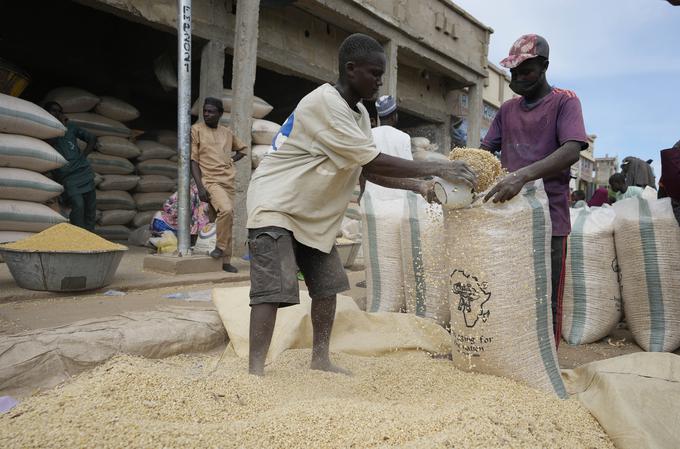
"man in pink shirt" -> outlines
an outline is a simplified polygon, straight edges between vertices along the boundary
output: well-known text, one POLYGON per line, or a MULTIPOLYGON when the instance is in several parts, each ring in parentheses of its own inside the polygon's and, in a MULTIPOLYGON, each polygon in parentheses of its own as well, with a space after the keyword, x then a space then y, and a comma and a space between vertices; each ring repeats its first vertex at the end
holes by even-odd
POLYGON ((520 96, 507 101, 502 105, 481 145, 485 149, 501 153, 501 163, 510 173, 489 191, 484 201, 504 202, 516 196, 527 182, 539 179, 543 179, 549 202, 552 230, 551 252, 553 325, 556 345, 559 345, 561 333, 561 308, 564 278, 567 238, 571 230, 569 210, 569 190, 570 166, 579 161, 579 153, 588 146, 580 102, 574 92, 550 86, 545 77, 549 64, 549 45, 543 37, 530 33, 519 38, 510 49, 509 56, 501 61, 501 65, 509 69, 511 73, 510 88, 520 96))

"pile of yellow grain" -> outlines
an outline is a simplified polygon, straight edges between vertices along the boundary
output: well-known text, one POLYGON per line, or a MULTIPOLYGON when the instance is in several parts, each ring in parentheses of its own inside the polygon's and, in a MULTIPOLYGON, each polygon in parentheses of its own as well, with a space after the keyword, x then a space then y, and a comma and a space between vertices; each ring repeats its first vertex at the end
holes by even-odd
POLYGON ((33 252, 82 252, 123 250, 127 249, 125 246, 113 243, 99 236, 79 227, 66 223, 62 223, 53 226, 33 236, 11 243, 0 245, 0 248, 33 252))
POLYGON ((506 379, 457 371, 450 361, 432 359, 424 353, 401 353, 383 357, 335 356, 336 362, 353 371, 352 377, 309 370, 310 350, 292 350, 284 353, 267 369, 266 378, 256 378, 247 374, 247 360, 225 357, 219 364, 216 356, 181 356, 160 360, 119 357, 57 389, 28 398, 8 413, 0 415, 0 448, 54 448, 77 447, 117 448, 360 448, 383 447, 464 448, 512 447, 517 448, 610 448, 614 447, 594 418, 575 400, 562 401, 506 379))
POLYGON ((453 148, 449 155, 449 160, 460 160, 468 164, 472 170, 477 174, 477 186, 476 191, 481 192, 485 191, 493 185, 503 173, 500 161, 489 151, 473 148, 453 148))

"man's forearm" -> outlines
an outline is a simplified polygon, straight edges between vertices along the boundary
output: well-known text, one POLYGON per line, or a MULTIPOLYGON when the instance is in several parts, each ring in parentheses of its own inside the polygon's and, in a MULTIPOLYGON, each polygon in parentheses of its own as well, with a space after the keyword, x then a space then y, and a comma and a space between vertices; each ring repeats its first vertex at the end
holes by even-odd
POLYGON ((521 177, 523 182, 528 182, 557 174, 568 168, 579 160, 581 148, 581 143, 574 141, 568 141, 549 156, 530 165, 516 171, 515 174, 521 177))
POLYGON ((379 176, 387 178, 419 178, 427 176, 440 176, 442 169, 442 162, 413 161, 391 156, 380 153, 374 160, 363 166, 363 172, 365 177, 370 180, 370 176, 379 176))
POLYGON ((422 181, 410 178, 394 178, 371 174, 366 174, 365 179, 373 183, 387 188, 405 190, 416 192, 418 192, 422 181))

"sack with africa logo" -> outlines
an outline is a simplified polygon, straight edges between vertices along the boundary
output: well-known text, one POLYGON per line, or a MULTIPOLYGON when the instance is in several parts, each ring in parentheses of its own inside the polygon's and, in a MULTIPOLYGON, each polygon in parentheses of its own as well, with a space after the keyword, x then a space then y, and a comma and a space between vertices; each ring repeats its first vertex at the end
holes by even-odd
POLYGON ((541 180, 526 185, 516 197, 504 203, 482 202, 480 197, 468 208, 447 211, 445 215, 449 274, 449 297, 451 312, 452 360, 459 369, 511 378, 535 388, 552 392, 563 399, 567 395, 560 373, 554 342, 551 313, 551 290, 550 253, 551 225, 547 198, 541 180))

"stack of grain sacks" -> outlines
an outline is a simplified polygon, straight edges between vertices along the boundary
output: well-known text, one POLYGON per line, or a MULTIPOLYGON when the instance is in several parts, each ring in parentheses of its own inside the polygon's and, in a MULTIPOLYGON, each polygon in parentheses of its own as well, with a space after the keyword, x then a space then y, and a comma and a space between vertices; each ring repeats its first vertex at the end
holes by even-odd
POLYGON ((411 148, 413 160, 420 161, 443 161, 448 160, 447 156, 437 151, 440 149, 437 144, 430 142, 428 138, 424 137, 411 137, 411 148))
POLYGON ((163 204, 177 188, 177 135, 175 131, 165 130, 149 134, 148 140, 146 134, 142 139, 138 140, 137 144, 141 151, 136 164, 136 172, 141 176, 133 195, 138 212, 132 222, 134 228, 145 227, 150 224, 154 214, 162 209, 163 204))
POLYGON ((43 140, 62 136, 65 132, 64 126, 56 119, 39 106, 24 100, 0 93, 0 243, 19 240, 46 229, 50 226, 67 221, 62 215, 44 204, 61 194, 64 189, 61 185, 48 178, 45 174, 66 164, 66 160, 49 144, 43 140))
MULTIPOLYGON (((152 216, 175 189, 177 173, 176 161, 168 160, 176 156, 176 134, 172 132, 161 132, 153 134, 154 140, 134 140, 132 130, 125 124, 138 118, 140 114, 136 107, 116 98, 95 95, 85 90, 71 87, 60 87, 49 92, 44 101, 56 101, 61 105, 69 121, 97 136, 98 140, 97 149, 87 156, 94 170, 97 189, 97 220, 96 233, 111 240, 128 240, 131 227, 141 227, 149 224, 152 216), (172 141, 171 146, 165 144, 172 141)), ((85 144, 79 141, 82 150, 85 144)))
MULTIPOLYGON (((88 159, 95 173, 95 183, 97 187, 97 225, 95 231, 107 239, 125 240, 125 225, 134 215, 134 203, 126 190, 136 185, 137 179, 133 176, 134 166, 128 159, 139 154, 139 150, 129 140, 132 131, 121 120, 128 121, 139 117, 139 112, 128 104, 114 98, 97 96, 85 90, 72 87, 58 87, 48 93, 43 102, 55 101, 61 105, 65 114, 70 122, 98 137, 99 143, 95 151, 88 155, 88 159)), ((85 146, 85 142, 79 142, 82 151, 85 146)))

